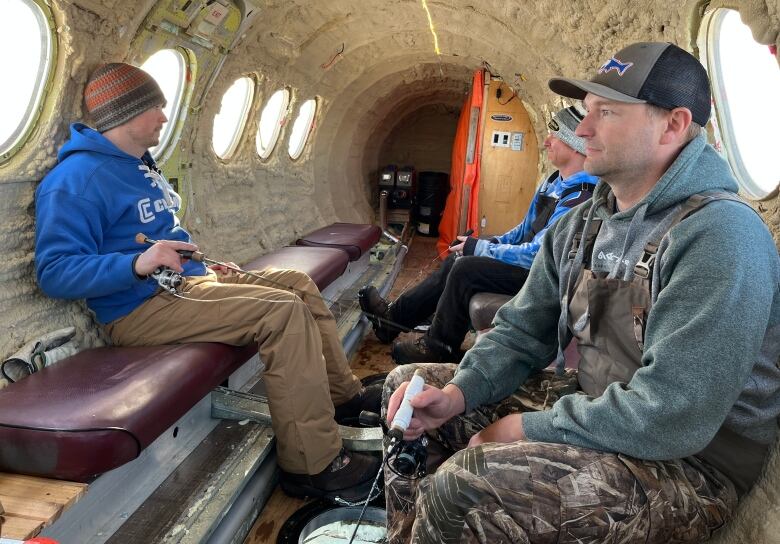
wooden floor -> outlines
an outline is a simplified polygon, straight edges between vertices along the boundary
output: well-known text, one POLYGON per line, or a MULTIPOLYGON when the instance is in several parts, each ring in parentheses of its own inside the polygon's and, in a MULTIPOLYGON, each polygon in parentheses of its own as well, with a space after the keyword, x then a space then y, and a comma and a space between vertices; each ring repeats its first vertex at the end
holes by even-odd
MULTIPOLYGON (((412 287, 439 266, 436 250, 436 238, 417 235, 413 238, 402 268, 389 297, 392 301, 401 293, 412 287)), ((278 533, 282 525, 293 513, 304 505, 305 501, 288 497, 277 486, 264 509, 247 536, 244 544, 270 544, 276 542, 278 533)), ((372 333, 369 333, 352 359, 351 364, 355 374, 360 378, 377 373, 390 371, 395 367, 390 356, 390 346, 379 342, 372 333)))
POLYGON ((74 503, 86 492, 87 484, 39 478, 14 474, 0 473, 0 504, 4 512, 0 510, 0 537, 17 540, 24 540, 34 537, 45 527, 54 522, 62 512, 74 503))

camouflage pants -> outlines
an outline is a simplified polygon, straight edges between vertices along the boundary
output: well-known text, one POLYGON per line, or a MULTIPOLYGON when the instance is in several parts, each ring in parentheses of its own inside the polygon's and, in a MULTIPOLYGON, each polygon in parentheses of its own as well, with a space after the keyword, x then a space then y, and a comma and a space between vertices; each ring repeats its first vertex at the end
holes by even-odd
MULTIPOLYGON (((670 461, 649 461, 567 445, 532 442, 490 444, 464 449, 472 435, 504 415, 525 410, 528 403, 516 394, 497 404, 480 407, 472 413, 454 418, 432 434, 429 447, 428 476, 416 481, 403 480, 387 470, 385 476, 389 542, 440 543, 464 542, 497 543, 681 543, 704 541, 730 518, 738 500, 732 483, 719 472, 694 457, 670 461)), ((397 367, 387 378, 384 393, 384 410, 390 394, 418 368, 424 369, 426 383, 440 387, 451 379, 457 365, 426 364, 397 367)))

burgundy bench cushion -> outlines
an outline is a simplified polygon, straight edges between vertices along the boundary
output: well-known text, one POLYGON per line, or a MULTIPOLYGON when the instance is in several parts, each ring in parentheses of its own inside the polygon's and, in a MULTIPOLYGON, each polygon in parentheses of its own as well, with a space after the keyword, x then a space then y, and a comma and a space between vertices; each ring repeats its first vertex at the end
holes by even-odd
POLYGON ((478 331, 484 330, 491 327, 493 318, 500 307, 511 299, 513 295, 508 295, 484 292, 485 293, 478 293, 472 296, 469 303, 469 316, 473 327, 478 331))
MULTIPOLYGON (((500 307, 513 298, 511 295, 506 295, 486 292, 473 295, 469 304, 469 314, 472 325, 477 331, 482 331, 492 327, 492 321, 500 307)), ((580 357, 577 347, 577 341, 575 337, 569 344, 564 351, 564 355, 566 363, 566 367, 574 369, 578 368, 580 357)), ((555 360, 551 365, 554 366, 555 360)))
POLYGON ((320 290, 324 289, 336 279, 341 276, 346 269, 350 259, 348 253, 341 249, 329 247, 311 247, 291 246, 282 248, 258 258, 245 265, 243 269, 260 271, 270 268, 286 268, 304 272, 313 280, 320 290))
POLYGON ((366 252, 377 243, 382 233, 381 229, 377 226, 368 224, 335 223, 331 225, 314 231, 297 240, 296 244, 300 246, 321 247, 334 247, 343 249, 348 252, 351 261, 356 261, 366 252))
POLYGON ((0 391, 0 470, 83 482, 133 459, 210 391, 221 383, 253 354, 255 347, 237 348, 217 343, 201 343, 170 346, 107 348, 89 349, 35 374, 0 391))

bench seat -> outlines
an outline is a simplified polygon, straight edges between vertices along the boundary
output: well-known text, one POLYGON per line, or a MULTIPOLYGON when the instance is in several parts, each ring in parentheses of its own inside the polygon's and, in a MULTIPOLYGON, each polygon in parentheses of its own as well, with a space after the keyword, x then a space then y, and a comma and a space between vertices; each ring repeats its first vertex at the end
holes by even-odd
POLYGON ((288 246, 262 256, 246 264, 243 268, 247 270, 262 271, 269 268, 283 268, 292 269, 304 272, 311 278, 321 291, 342 275, 350 262, 350 257, 347 251, 332 247, 318 247, 288 246))
MULTIPOLYGON (((492 321, 496 313, 500 307, 513 298, 512 295, 508 295, 484 292, 475 294, 470 300, 469 305, 469 315, 473 328, 479 332, 492 328, 492 321)), ((564 355, 567 368, 578 368, 580 357, 577 347, 576 339, 573 339, 569 344, 564 351, 564 355)))
POLYGON ((214 343, 200 343, 167 346, 88 349, 9 386, 0 392, 0 470, 82 482, 134 459, 153 441, 215 387, 221 383, 256 351, 255 345, 240 348, 214 343))
MULTIPOLYGON (((240 348, 214 343, 146 347, 107 347, 86 350, 7 387, 0 391, 0 471, 83 482, 134 459, 150 444, 205 396, 256 353, 256 346, 240 348)), ((349 251, 335 247, 295 247, 282 248, 245 264, 245 269, 290 268, 306 272, 322 290, 345 272, 350 260, 349 251)), ((352 236, 361 249, 367 242, 365 236, 352 236)), ((369 230, 358 224, 357 232, 364 233, 369 230)))
POLYGON ((366 224, 335 223, 314 231, 300 238, 295 242, 298 246, 338 248, 348 252, 350 261, 356 261, 373 247, 380 239, 382 232, 381 228, 375 225, 366 224))

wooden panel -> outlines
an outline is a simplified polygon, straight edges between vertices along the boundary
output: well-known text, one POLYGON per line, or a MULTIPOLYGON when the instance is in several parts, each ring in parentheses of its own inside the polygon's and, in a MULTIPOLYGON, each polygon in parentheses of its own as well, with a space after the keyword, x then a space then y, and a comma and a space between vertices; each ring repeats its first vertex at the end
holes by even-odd
POLYGON ((3 515, 4 521, 0 527, 0 537, 18 540, 25 540, 35 536, 43 529, 43 522, 39 520, 17 517, 12 516, 7 513, 3 515))
POLYGON ((533 198, 537 180, 538 146, 530 119, 522 103, 502 81, 493 79, 489 85, 486 96, 480 177, 479 208, 480 227, 479 234, 483 237, 503 234, 521 222, 533 198), (506 147, 493 145, 494 131, 508 134, 510 146, 506 147), (522 139, 522 149, 517 145, 512 145, 512 135, 522 139), (500 88, 501 98, 495 97, 500 88))
POLYGON ((244 544, 267 544, 277 542, 279 532, 284 524, 291 515, 306 504, 308 501, 287 496, 277 487, 260 515, 257 519, 244 542, 244 544))
POLYGON ((80 498, 87 490, 87 484, 62 481, 11 474, 0 473, 0 501, 5 511, 3 515, 5 519, 0 530, 3 537, 23 540, 37 535, 43 527, 50 525, 60 516, 62 512, 80 498))
POLYGON ((57 516, 63 506, 53 502, 43 501, 11 496, 0 493, 0 503, 7 512, 13 512, 15 516, 37 519, 49 519, 57 516))

